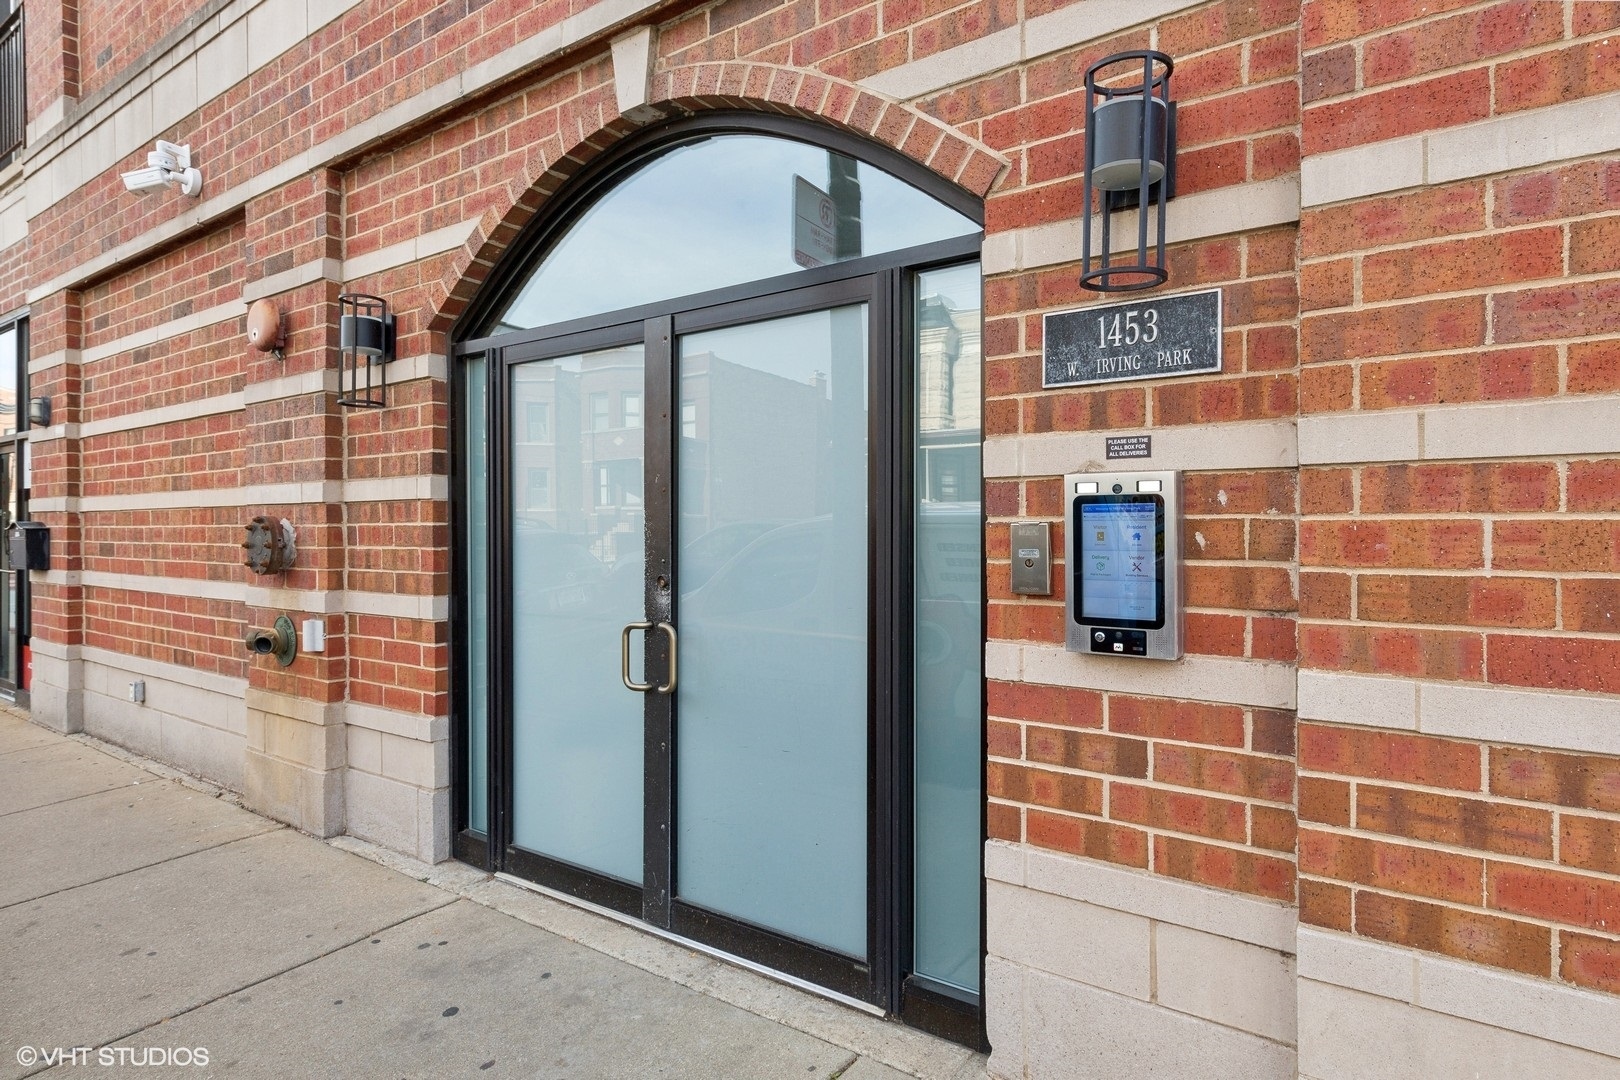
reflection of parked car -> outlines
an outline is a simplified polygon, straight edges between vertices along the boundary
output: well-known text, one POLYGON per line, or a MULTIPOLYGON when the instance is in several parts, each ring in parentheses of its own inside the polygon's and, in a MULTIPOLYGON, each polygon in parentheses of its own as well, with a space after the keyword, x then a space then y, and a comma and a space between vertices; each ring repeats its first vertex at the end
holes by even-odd
POLYGON ((681 550, 677 571, 682 593, 691 593, 709 581, 722 566, 759 537, 779 527, 783 523, 772 521, 736 521, 716 526, 687 543, 681 550))
MULTIPOLYGON (((682 560, 683 617, 716 618, 728 622, 804 630, 828 629, 827 614, 816 610, 820 602, 838 601, 840 615, 847 613, 847 604, 858 599, 864 611, 866 557, 856 558, 849 573, 837 573, 840 563, 826 550, 834 538, 833 518, 825 516, 774 527, 764 523, 740 523, 732 536, 741 535, 743 525, 760 530, 726 562, 698 578, 703 584, 696 587, 682 560)), ((949 641, 924 646, 925 651, 945 654, 977 649, 978 638, 976 625, 964 636, 953 631, 965 613, 976 622, 981 595, 982 539, 979 505, 974 503, 924 504, 916 526, 915 590, 921 622, 928 622, 931 611, 939 608, 949 641)), ((943 632, 939 626, 922 632, 943 632)), ((691 546, 708 540, 708 533, 691 546)))
POLYGON ((721 566, 702 587, 683 596, 678 611, 684 657, 690 656, 690 671, 704 671, 701 683, 691 684, 694 696, 724 687, 737 697, 725 711, 740 707, 744 713, 824 708, 835 713, 855 707, 864 715, 864 685, 867 626, 865 524, 847 526, 829 516, 787 524, 765 532, 721 566), (842 557, 837 552, 840 531, 854 534, 843 538, 861 548, 842 557))
POLYGON ((586 604, 594 587, 608 579, 608 569, 588 550, 584 537, 521 524, 514 530, 512 560, 514 602, 518 613, 536 614, 566 610, 586 604))
POLYGON ((835 610, 847 614, 849 599, 860 599, 864 608, 865 560, 858 575, 838 573, 825 559, 833 531, 831 517, 822 517, 769 528, 714 570, 700 588, 683 587, 682 618, 774 630, 826 630, 830 611, 819 610, 828 600, 841 599, 847 601, 835 610), (860 589, 853 597, 828 595, 833 592, 848 592, 853 585, 860 589), (821 605, 813 599, 819 592, 821 605))

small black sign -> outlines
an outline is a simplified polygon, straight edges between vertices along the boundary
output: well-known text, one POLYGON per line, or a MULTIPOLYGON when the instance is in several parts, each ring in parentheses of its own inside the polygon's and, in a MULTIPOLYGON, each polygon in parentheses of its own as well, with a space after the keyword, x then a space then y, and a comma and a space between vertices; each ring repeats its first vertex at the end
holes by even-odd
POLYGON ((1151 436, 1146 435, 1138 436, 1105 437, 1105 454, 1107 460, 1144 458, 1151 458, 1151 436))
POLYGON ((1194 293, 1156 297, 1142 301, 1047 314, 1044 320, 1044 384, 1047 388, 1215 372, 1222 370, 1221 290, 1216 289, 1194 293))

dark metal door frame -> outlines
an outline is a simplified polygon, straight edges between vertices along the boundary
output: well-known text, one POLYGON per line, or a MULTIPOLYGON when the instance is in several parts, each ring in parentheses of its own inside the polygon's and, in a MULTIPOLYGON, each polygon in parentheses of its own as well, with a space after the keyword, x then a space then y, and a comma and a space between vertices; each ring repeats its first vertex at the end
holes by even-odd
MULTIPOLYGON (((844 274, 809 284, 800 275, 667 303, 662 312, 640 309, 581 323, 467 344, 458 354, 481 352, 490 359, 488 390, 490 545, 490 834, 467 831, 463 798, 458 801, 456 856, 520 877, 875 1006, 919 1027, 971 1044, 983 1044, 981 999, 911 976, 912 884, 912 625, 914 382, 910 313, 916 273, 978 258, 979 237, 973 236, 843 265, 844 274), (636 343, 644 349, 644 502, 647 530, 644 619, 679 626, 678 541, 679 335, 855 303, 868 304, 868 732, 868 951, 860 961, 679 901, 675 875, 675 696, 648 692, 644 697, 644 881, 632 884, 528 851, 512 843, 512 613, 510 529, 513 498, 510 379, 513 366, 636 343)), ((657 681, 668 669, 667 644, 662 634, 647 634, 644 677, 657 681)))
POLYGON ((23 502, 23 456, 26 452, 26 439, 13 436, 0 437, 0 463, 9 455, 9 465, 0 464, 0 542, 6 545, 0 557, 0 612, 0 649, 4 650, 5 667, 0 668, 0 696, 15 700, 21 691, 23 664, 22 646, 26 635, 27 609, 26 605, 27 571, 11 565, 9 531, 12 524, 23 519, 26 512, 23 502), (16 602, 14 609, 9 604, 14 596, 16 602), (5 670, 12 671, 12 678, 4 674, 5 670))
MULTIPOLYGON (((874 556, 868 576, 868 687, 867 855, 869 876, 867 956, 857 960, 679 900, 675 854, 675 695, 647 692, 644 698, 644 879, 638 886, 519 847, 512 840, 512 670, 512 645, 510 511, 513 497, 510 455, 497 451, 492 474, 491 584, 497 658, 492 666, 492 749, 501 758, 492 772, 491 817, 496 867, 677 934, 891 1011, 897 997, 893 978, 880 977, 894 968, 896 863, 889 855, 894 843, 890 785, 895 721, 891 698, 893 635, 878 629, 887 625, 893 601, 882 592, 893 580, 888 539, 902 523, 892 519, 894 470, 884 441, 890 439, 893 377, 896 370, 890 296, 899 271, 894 270, 738 300, 729 300, 642 320, 535 339, 497 351, 491 379, 491 445, 504 448, 509 435, 511 372, 515 366, 639 342, 644 348, 644 509, 646 516, 645 622, 679 624, 678 503, 679 399, 678 335, 861 303, 867 304, 868 432, 868 545, 874 556)), ((665 635, 646 634, 644 680, 656 683, 668 678, 669 658, 665 635)))

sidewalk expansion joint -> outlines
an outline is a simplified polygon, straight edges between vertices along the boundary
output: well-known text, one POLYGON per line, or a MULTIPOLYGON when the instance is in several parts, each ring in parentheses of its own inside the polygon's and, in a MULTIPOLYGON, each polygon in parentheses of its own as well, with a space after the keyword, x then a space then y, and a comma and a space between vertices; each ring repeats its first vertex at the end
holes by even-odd
MULTIPOLYGON (((156 1021, 102 1042, 95 1049, 114 1045, 243 992, 305 967, 402 925, 457 903, 460 898, 450 897, 444 902, 385 924, 325 951, 222 993, 156 1021)), ((34 1075, 43 1070, 37 1069, 21 1074, 24 1077, 34 1075)))

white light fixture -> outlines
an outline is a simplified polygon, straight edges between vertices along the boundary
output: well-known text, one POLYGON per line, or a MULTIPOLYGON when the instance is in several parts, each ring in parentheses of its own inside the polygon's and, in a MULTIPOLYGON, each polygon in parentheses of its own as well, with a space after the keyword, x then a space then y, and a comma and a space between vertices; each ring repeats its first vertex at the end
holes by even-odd
POLYGON ((147 154, 147 167, 121 174, 126 190, 137 193, 148 194, 162 189, 169 184, 176 184, 183 195, 195 198, 199 197, 202 189, 202 176, 199 169, 192 167, 189 144, 179 145, 158 139, 155 151, 147 154))

